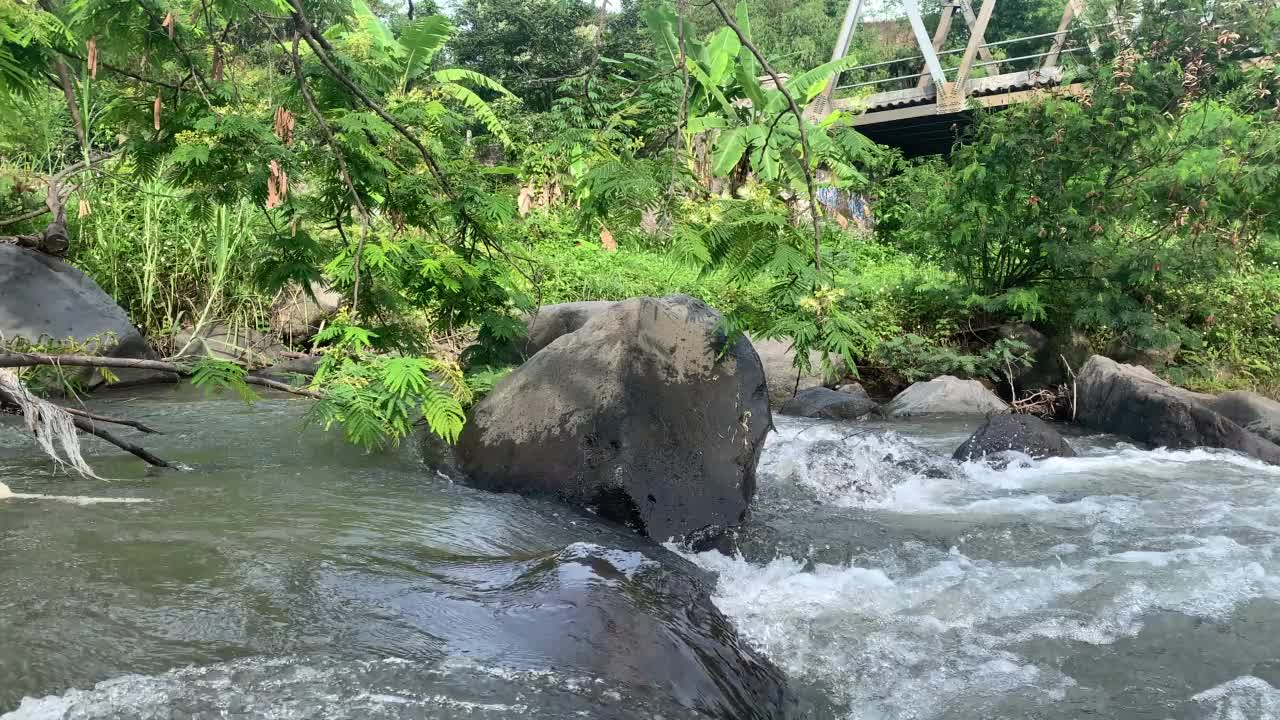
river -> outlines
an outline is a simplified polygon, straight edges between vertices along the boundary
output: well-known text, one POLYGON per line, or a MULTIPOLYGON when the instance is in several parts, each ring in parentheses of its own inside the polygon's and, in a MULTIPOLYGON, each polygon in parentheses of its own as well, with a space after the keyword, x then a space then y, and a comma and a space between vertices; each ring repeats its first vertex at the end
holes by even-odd
MULTIPOLYGON (((611 622, 595 637, 563 638, 556 630, 569 604, 548 595, 546 577, 599 579, 579 556, 609 552, 614 574, 645 563, 643 542, 555 503, 470 490, 424 467, 414 446, 369 456, 320 431, 299 432, 305 401, 271 399, 252 405, 151 391, 146 398, 118 397, 99 406, 167 430, 144 444, 187 471, 155 471, 104 446, 86 443, 88 459, 109 482, 57 475, 20 434, 0 427, 0 479, 16 496, 0 501, 0 718, 42 718, 697 718, 690 701, 630 677, 647 669, 622 651, 601 664, 602 642, 630 643, 611 622)), ((1072 436, 1079 458, 1013 462, 1004 469, 946 461, 973 423, 832 423, 778 418, 762 458, 755 516, 737 540, 737 555, 678 551, 713 577, 713 600, 748 642, 783 670, 799 699, 797 717, 871 720, 943 718, 1280 718, 1280 470, 1223 451, 1145 451, 1104 436, 1072 436)), ((661 634, 672 620, 632 592, 657 619, 636 634, 661 634)), ((744 715, 730 704, 718 711, 724 718, 744 715)))

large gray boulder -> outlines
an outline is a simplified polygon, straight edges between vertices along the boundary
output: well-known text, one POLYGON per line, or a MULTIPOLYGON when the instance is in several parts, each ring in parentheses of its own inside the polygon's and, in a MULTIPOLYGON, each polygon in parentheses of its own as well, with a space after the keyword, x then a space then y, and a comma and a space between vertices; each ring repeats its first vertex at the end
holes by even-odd
POLYGON ((811 387, 802 390, 784 404, 778 412, 785 415, 836 420, 853 420, 871 413, 878 407, 878 403, 871 399, 860 385, 854 384, 838 391, 822 387, 811 387))
MULTIPOLYGON (((61 260, 34 250, 0 244, 0 341, 24 340, 35 343, 72 341, 83 348, 83 353, 126 358, 155 358, 154 353, 122 308, 85 273, 61 260)), ((172 374, 132 370, 112 371, 123 382, 143 381, 158 377, 169 378, 172 374)), ((103 383, 101 375, 87 370, 81 377, 91 385, 103 383)))
POLYGON ((463 468, 476 486, 495 490, 550 494, 630 526, 655 539, 709 539, 742 520, 754 495, 756 464, 771 421, 764 373, 756 352, 744 336, 724 348, 719 315, 697 299, 679 295, 662 298, 641 297, 619 302, 591 319, 577 331, 561 336, 505 378, 474 408, 457 445, 463 468))
POLYGON ((175 354, 185 357, 210 357, 221 360, 240 363, 253 367, 265 367, 277 364, 286 348, 273 336, 258 331, 254 328, 219 321, 215 321, 198 328, 183 328, 174 336, 175 354))
POLYGON ((520 349, 525 356, 532 356, 562 336, 576 331, 597 315, 616 305, 615 301, 601 300, 603 301, 583 301, 541 306, 537 311, 526 316, 527 337, 520 349))
POLYGON ((953 456, 956 460, 966 461, 1012 451, 1023 453, 1037 459, 1049 457, 1073 457, 1075 453, 1072 447, 1051 425, 1036 417, 1022 414, 992 416, 956 450, 953 456))
POLYGON ((889 417, 939 416, 1004 414, 1010 412, 1008 405, 992 392, 976 380, 963 380, 947 374, 926 382, 914 383, 899 394, 882 409, 883 414, 889 417))
POLYGON ((342 295, 321 282, 312 282, 309 286, 310 292, 296 284, 291 284, 282 291, 273 305, 271 323, 272 329, 289 344, 304 343, 310 340, 324 323, 336 315, 341 306, 342 295))
POLYGON ((1210 403, 1210 407, 1244 429, 1273 443, 1280 444, 1280 403, 1252 392, 1242 391, 1223 393, 1210 403))
MULTIPOLYGON (((790 341, 785 339, 753 339, 748 336, 760 359, 768 382, 770 406, 778 409, 799 390, 826 385, 821 371, 820 352, 809 352, 810 371, 801 373, 794 367, 795 353, 790 341)), ((532 356, 563 335, 576 331, 597 315, 611 308, 617 301, 601 300, 597 301, 582 301, 541 306, 536 312, 525 316, 527 338, 517 346, 515 354, 521 358, 532 356)))
POLYGON ((1214 398, 1189 392, 1171 385, 1142 367, 1119 363, 1095 354, 1078 374, 1076 392, 1077 401, 1076 418, 1083 424, 1098 430, 1127 436, 1147 444, 1172 448, 1213 447, 1237 450, 1268 462, 1280 464, 1280 446, 1248 431, 1213 407, 1214 398))

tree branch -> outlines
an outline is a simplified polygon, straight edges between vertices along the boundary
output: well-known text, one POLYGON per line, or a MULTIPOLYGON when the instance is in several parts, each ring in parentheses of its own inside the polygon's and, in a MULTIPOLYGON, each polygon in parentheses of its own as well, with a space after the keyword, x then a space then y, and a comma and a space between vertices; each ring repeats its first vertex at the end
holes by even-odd
POLYGON ((55 216, 45 229, 37 234, 0 236, 0 243, 15 244, 19 246, 31 248, 55 256, 64 255, 69 245, 69 238, 66 230, 65 203, 70 191, 65 188, 64 183, 70 177, 116 154, 113 150, 109 152, 96 153, 86 161, 81 161, 65 168, 47 179, 48 188, 45 203, 47 208, 38 210, 34 209, 0 221, 0 227, 35 218, 47 212, 51 213, 55 216))
POLYGON ((72 121, 74 131, 81 148, 89 148, 85 125, 80 114, 74 87, 68 70, 65 63, 59 58, 55 57, 53 65, 57 76, 59 86, 63 93, 65 102, 72 121))
POLYGON ((341 178, 348 189, 361 218, 361 236, 353 260, 353 275, 354 279, 352 305, 358 313, 359 306, 360 270, 362 253, 368 237, 369 221, 369 213, 356 188, 349 171, 344 154, 332 130, 319 109, 307 85, 299 53, 299 33, 295 32, 293 40, 291 57, 300 93, 333 152, 340 171, 341 178))
MULTIPOLYGON (((147 77, 119 67, 111 65, 99 59, 98 66, 110 72, 132 79, 142 82, 167 88, 176 91, 183 90, 182 85, 172 83, 147 77)), ((57 52, 65 57, 81 62, 86 62, 86 59, 72 52, 60 49, 56 49, 57 52)))
MULTIPOLYGON (((199 70, 192 57, 177 38, 176 32, 171 40, 175 48, 184 59, 197 84, 199 90, 208 108, 212 111, 212 104, 207 94, 211 91, 199 70)), ((143 0, 135 0, 137 4, 157 27, 163 27, 163 19, 156 16, 143 0)))
POLYGON ((74 415, 73 420, 75 427, 83 432, 93 435, 126 451, 154 466, 163 467, 172 467, 169 463, 159 458, 145 449, 135 444, 117 437, 104 429, 98 427, 89 419, 74 415))
MULTIPOLYGON (((53 366, 135 369, 153 370, 173 373, 183 377, 189 377, 192 373, 192 368, 168 361, 130 358, 119 358, 82 355, 55 355, 39 353, 11 353, 0 353, 0 368, 36 366, 40 365, 53 366)), ((294 387, 285 383, 251 375, 244 377, 245 383, 269 388, 301 396, 319 399, 325 397, 322 393, 304 388, 294 387)))
POLYGON ((121 425, 131 427, 147 434, 164 434, 140 422, 123 418, 118 418, 96 414, 82 409, 64 406, 62 409, 71 415, 94 421, 121 425))
POLYGON ((446 194, 453 198, 454 192, 450 182, 440 169, 435 159, 427 149, 407 127, 378 104, 339 68, 330 56, 332 49, 324 38, 316 34, 302 7, 301 0, 290 0, 299 32, 315 54, 331 75, 350 91, 367 107, 389 124, 418 150, 433 176, 446 194))

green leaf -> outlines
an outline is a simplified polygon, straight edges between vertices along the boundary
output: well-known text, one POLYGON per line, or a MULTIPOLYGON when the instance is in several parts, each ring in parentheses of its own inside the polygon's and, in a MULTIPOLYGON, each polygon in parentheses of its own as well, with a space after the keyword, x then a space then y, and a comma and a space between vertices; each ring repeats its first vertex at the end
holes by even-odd
POLYGON ((851 56, 846 57, 822 64, 788 80, 784 85, 802 107, 808 104, 821 93, 830 79, 835 75, 858 65, 858 58, 851 56))
POLYGON ((454 28, 449 19, 441 15, 432 15, 420 19, 410 24, 401 35, 400 42, 407 52, 402 87, 431 65, 435 56, 454 32, 454 28))
POLYGON ((723 177, 731 173, 740 161, 748 146, 749 136, 745 128, 735 128, 722 133, 717 140, 713 160, 713 173, 718 176, 723 177))
POLYGON ((464 86, 453 83, 444 83, 437 88, 441 93, 460 103, 469 110, 479 122, 483 125, 506 146, 511 146, 511 140, 498 116, 486 102, 472 91, 464 86))
POLYGON ((709 80, 717 86, 722 85, 728 74, 728 69, 737 57, 741 48, 741 43, 736 33, 730 28, 724 27, 712 35, 708 40, 703 49, 703 57, 708 69, 709 80))
POLYGON ((697 80, 700 86, 708 96, 716 100, 723 112, 730 117, 737 114, 733 106, 716 83, 712 81, 702 67, 691 57, 686 58, 689 74, 697 80))
POLYGON ((370 9, 364 0, 351 0, 351 7, 358 21, 363 27, 381 47, 395 50, 397 54, 402 48, 382 22, 370 9))
MULTIPOLYGON (((671 65, 678 67, 680 55, 679 46, 679 41, 676 29, 677 18, 670 4, 662 3, 655 3, 641 11, 647 25, 654 43, 660 53, 664 53, 671 65)), ((686 33, 690 29, 686 23, 686 33)))
POLYGON ((449 83, 468 82, 476 86, 493 91, 510 98, 516 97, 498 82, 481 73, 466 68, 448 68, 436 71, 432 75, 434 81, 442 83, 449 83))
POLYGON ((721 115, 713 114, 694 117, 689 119, 687 126, 687 131, 691 134, 695 135, 700 134, 710 129, 723 129, 727 127, 727 120, 721 115))
MULTIPOLYGON (((746 0, 740 0, 735 9, 736 21, 745 38, 749 41, 755 42, 751 27, 746 0)), ((759 75, 759 70, 754 56, 749 50, 744 53, 739 53, 739 64, 747 76, 755 78, 759 75)))

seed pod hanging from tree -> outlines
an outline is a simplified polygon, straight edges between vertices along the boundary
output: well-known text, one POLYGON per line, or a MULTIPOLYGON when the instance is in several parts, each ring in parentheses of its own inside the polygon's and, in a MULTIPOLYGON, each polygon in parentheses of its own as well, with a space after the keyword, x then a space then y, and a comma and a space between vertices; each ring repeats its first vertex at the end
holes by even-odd
POLYGON ((282 204, 287 197, 288 187, 288 180, 287 175, 280 167, 277 160, 272 160, 269 164, 270 173, 267 185, 268 194, 266 208, 271 209, 282 204))
POLYGON ((161 123, 160 119, 161 117, 162 101, 161 96, 158 91, 153 104, 153 124, 154 130, 159 131, 161 128, 161 123))
POLYGON ((274 125, 275 134, 287 145, 292 143, 295 120, 294 116, 284 107, 280 105, 275 112, 274 125))
POLYGON ((161 24, 167 31, 169 39, 173 40, 175 36, 175 19, 173 14, 170 10, 165 16, 161 24))
POLYGON ((86 56, 88 69, 91 77, 96 79, 97 61, 97 53, 96 36, 92 36, 87 40, 86 45, 87 51, 86 56))

